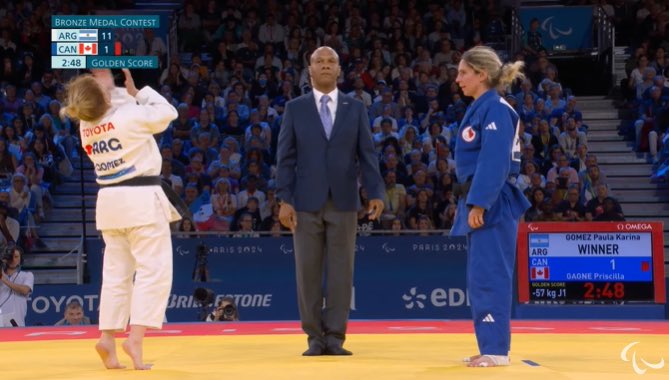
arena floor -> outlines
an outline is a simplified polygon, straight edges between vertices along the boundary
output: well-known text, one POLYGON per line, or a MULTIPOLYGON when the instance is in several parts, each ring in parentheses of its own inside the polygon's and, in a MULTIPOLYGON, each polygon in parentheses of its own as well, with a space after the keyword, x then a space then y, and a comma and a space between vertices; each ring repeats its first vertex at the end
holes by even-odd
MULTIPOLYGON (((164 330, 150 333, 145 342, 145 361, 155 365, 151 371, 105 370, 93 348, 98 334, 96 326, 78 327, 37 327, 0 330, 0 361, 3 365, 1 380, 84 379, 291 379, 343 380, 356 379, 589 379, 669 379, 669 346, 669 322, 551 321, 513 321, 512 366, 493 368, 468 368, 461 361, 463 357, 476 353, 471 321, 352 321, 349 326, 349 334, 345 347, 355 352, 351 357, 301 357, 307 343, 296 322, 276 322, 166 324, 164 330)), ((130 360, 121 353, 121 364, 130 365, 130 360)))

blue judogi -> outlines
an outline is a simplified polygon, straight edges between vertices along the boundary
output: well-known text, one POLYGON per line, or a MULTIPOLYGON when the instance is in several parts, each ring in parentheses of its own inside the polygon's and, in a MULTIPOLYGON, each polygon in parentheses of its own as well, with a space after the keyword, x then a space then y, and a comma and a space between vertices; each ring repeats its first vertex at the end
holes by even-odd
POLYGON ((481 355, 508 355, 510 347, 510 320, 512 297, 512 286, 518 222, 520 217, 531 204, 514 184, 520 168, 520 144, 517 132, 519 117, 510 105, 493 89, 486 92, 470 105, 460 125, 455 150, 456 171, 458 183, 463 184, 471 180, 470 192, 459 199, 456 218, 450 235, 467 235, 468 250, 467 283, 478 344, 481 355), (475 205, 485 209, 483 226, 473 231, 468 224, 469 209, 475 205))

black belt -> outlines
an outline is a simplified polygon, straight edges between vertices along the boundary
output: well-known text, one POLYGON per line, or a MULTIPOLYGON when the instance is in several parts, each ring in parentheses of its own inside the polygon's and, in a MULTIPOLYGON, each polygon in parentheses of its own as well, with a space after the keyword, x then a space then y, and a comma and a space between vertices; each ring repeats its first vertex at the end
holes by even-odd
POLYGON ((163 180, 158 176, 140 176, 116 183, 104 185, 98 185, 101 187, 99 188, 126 186, 132 187, 149 186, 160 186, 171 204, 175 207, 182 217, 189 218, 192 222, 193 218, 192 212, 183 200, 172 188, 170 184, 163 180))
POLYGON ((135 177, 130 179, 115 183, 111 184, 100 184, 101 188, 111 187, 128 186, 132 187, 147 186, 161 186, 162 182, 161 178, 158 176, 141 176, 135 177))
MULTIPOLYGON (((472 184, 471 176, 467 181, 461 184, 459 183, 454 183, 452 187, 453 194, 456 198, 463 197, 467 196, 472 184)), ((517 175, 511 175, 507 178, 507 182, 511 184, 515 184, 517 179, 517 175)))
POLYGON ((472 183, 471 179, 463 183, 454 183, 452 187, 453 191, 453 195, 457 198, 463 197, 467 198, 466 197, 470 189, 472 183))

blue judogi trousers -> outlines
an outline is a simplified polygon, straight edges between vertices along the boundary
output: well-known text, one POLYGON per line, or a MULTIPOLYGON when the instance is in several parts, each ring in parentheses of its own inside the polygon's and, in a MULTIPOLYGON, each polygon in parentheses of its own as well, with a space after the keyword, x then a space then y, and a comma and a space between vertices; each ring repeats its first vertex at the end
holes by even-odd
POLYGON ((512 303, 513 276, 516 254, 516 247, 518 220, 509 217, 506 221, 471 231, 467 236, 468 248, 467 277, 467 283, 476 336, 480 354, 485 355, 508 355, 510 348, 510 319, 512 303))

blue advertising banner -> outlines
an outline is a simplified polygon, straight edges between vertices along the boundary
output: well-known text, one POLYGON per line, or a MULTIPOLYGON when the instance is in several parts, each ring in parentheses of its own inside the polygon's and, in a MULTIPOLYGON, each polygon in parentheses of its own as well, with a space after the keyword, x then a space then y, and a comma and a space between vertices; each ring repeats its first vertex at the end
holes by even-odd
MULTIPOLYGON (((211 289, 216 295, 216 300, 226 296, 233 297, 238 307, 240 319, 245 321, 262 320, 299 320, 298 314, 295 287, 276 287, 266 284, 257 285, 250 279, 242 284, 227 286, 223 282, 211 283, 174 283, 168 302, 166 316, 167 322, 189 322, 198 321, 203 309, 193 296, 194 290, 200 287, 211 289)), ((83 307, 85 315, 91 319, 93 323, 97 323, 100 300, 100 284, 85 284, 81 285, 37 285, 28 302, 28 312, 26 318, 27 325, 52 325, 63 318, 66 305, 72 301, 78 301, 83 307)), ((212 311, 214 307, 206 307, 204 315, 212 311)))
POLYGON ((35 285, 32 293, 28 301, 28 309, 26 317, 26 326, 43 325, 53 325, 64 317, 64 312, 67 304, 73 301, 78 301, 82 306, 84 310, 84 315, 90 318, 95 323, 97 324, 99 303, 100 284, 85 284, 81 285, 35 285))
POLYGON ((407 237, 401 238, 370 237, 358 239, 354 285, 355 302, 352 306, 351 318, 370 318, 374 319, 397 318, 409 319, 414 318, 470 318, 470 312, 466 289, 466 250, 465 239, 446 237, 407 237))
POLYGON ((530 21, 536 18, 539 22, 539 32, 541 33, 543 45, 548 51, 559 50, 563 50, 572 51, 592 48, 593 42, 593 8, 590 6, 576 6, 572 7, 552 6, 545 7, 521 7, 519 14, 520 21, 526 35, 530 28, 530 21))
MULTIPOLYGON (((281 282, 287 278, 291 280, 290 285, 294 286, 294 266, 292 238, 210 238, 173 238, 173 255, 174 275, 173 282, 176 284, 193 282, 199 263, 207 268, 209 276, 208 282, 217 283, 222 282, 226 284, 248 282, 251 276, 256 283, 268 282, 274 284, 287 285, 281 282)), ((88 239, 87 243, 88 253, 88 267, 91 283, 101 283, 102 257, 104 245, 102 239, 88 239)))
MULTIPOLYGON (((464 239, 441 236, 419 237, 379 237, 358 237, 356 257, 351 319, 434 319, 469 318, 470 314, 465 282, 466 248, 464 239)), ((197 287, 212 289, 219 299, 224 296, 233 297, 238 307, 241 320, 298 320, 292 238, 211 238, 173 239, 174 259, 174 281, 167 312, 167 320, 171 322, 196 321, 202 310, 192 295, 197 287), (209 272, 209 282, 194 282, 192 278, 198 262, 198 252, 206 252, 206 266, 209 272)), ((62 318, 64 307, 70 300, 76 299, 83 305, 87 316, 97 320, 102 261, 103 242, 99 239, 88 239, 88 265, 91 282, 85 285, 44 285, 36 287, 29 305, 28 324, 52 324, 62 318)))
MULTIPOLYGON (((470 319, 469 301, 466 290, 466 248, 464 239, 438 236, 379 237, 358 237, 351 319, 470 319)), ((237 239, 233 238, 174 239, 174 281, 166 316, 168 322, 197 321, 203 310, 192 295, 198 287, 211 289, 218 299, 228 295, 236 301, 241 321, 298 320, 292 240, 288 238, 268 238, 237 239), (199 246, 202 242, 206 248, 210 282, 193 282, 192 277, 199 246)), ((102 254, 103 245, 101 239, 89 239, 89 263, 92 282, 82 285, 37 285, 29 301, 27 325, 51 325, 62 318, 66 304, 75 299, 83 305, 85 314, 95 322, 98 318, 102 254)), ((620 319, 633 318, 640 319, 661 318, 665 311, 665 305, 598 306, 595 313, 591 305, 523 305, 514 302, 514 318, 581 318, 620 319)), ((669 303, 665 314, 669 320, 669 303)))

